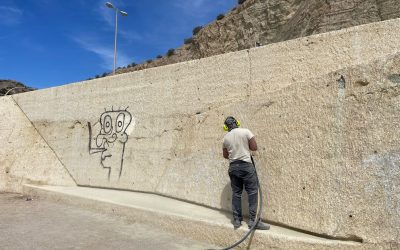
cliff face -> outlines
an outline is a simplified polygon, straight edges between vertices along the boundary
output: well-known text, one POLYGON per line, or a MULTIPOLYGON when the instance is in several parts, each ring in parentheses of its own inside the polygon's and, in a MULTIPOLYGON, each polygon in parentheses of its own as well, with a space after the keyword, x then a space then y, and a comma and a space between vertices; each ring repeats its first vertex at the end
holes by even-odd
POLYGON ((13 80, 0 80, 0 96, 4 96, 5 94, 10 95, 34 90, 36 89, 28 87, 21 83, 13 80))
POLYGON ((156 59, 150 63, 141 64, 131 68, 120 69, 117 73, 121 73, 190 60, 251 48, 258 42, 263 45, 340 29, 368 23, 381 21, 400 17, 400 1, 395 0, 273 0, 249 0, 230 11, 223 19, 215 21, 206 26, 197 34, 193 38, 192 43, 184 45, 176 50, 174 55, 156 59))

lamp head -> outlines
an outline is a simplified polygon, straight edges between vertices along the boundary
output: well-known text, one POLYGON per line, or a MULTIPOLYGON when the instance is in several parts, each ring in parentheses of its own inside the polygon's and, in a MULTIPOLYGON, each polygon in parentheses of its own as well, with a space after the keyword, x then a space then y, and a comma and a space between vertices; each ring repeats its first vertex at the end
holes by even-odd
POLYGON ((114 7, 110 2, 106 2, 105 5, 109 8, 114 8, 114 7))

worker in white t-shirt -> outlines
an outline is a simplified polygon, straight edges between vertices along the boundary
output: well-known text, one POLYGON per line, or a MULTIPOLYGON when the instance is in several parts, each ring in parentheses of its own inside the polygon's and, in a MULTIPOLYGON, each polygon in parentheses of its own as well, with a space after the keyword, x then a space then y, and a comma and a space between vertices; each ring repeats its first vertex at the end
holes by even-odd
MULTIPOLYGON (((243 189, 244 186, 248 195, 249 211, 249 228, 252 227, 256 218, 258 197, 258 185, 256 173, 251 158, 250 151, 257 151, 257 144, 253 134, 250 130, 243 128, 239 128, 240 122, 233 117, 230 116, 226 118, 224 125, 224 129, 229 132, 224 136, 223 145, 223 157, 230 160, 229 173, 231 183, 232 195, 233 224, 235 229, 240 227, 243 219, 242 213, 241 200, 243 189)), ((256 226, 256 229, 267 230, 271 227, 260 220, 256 226)))

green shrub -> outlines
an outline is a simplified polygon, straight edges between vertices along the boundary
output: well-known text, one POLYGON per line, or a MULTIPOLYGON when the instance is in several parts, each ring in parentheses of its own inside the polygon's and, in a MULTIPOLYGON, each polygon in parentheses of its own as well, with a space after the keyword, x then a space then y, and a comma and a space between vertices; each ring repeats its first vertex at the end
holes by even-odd
POLYGON ((155 58, 160 59, 163 57, 161 55, 156 55, 158 56, 155 58))
POLYGON ((167 52, 167 56, 169 57, 173 55, 174 55, 175 51, 175 49, 169 49, 167 52))
POLYGON ((193 38, 192 37, 184 39, 184 44, 191 44, 193 42, 193 38))
POLYGON ((246 0, 238 0, 238 4, 240 5, 244 3, 246 0))
POLYGON ((150 63, 154 60, 151 59, 149 59, 145 61, 147 62, 145 63, 150 63))
POLYGON ((220 14, 217 16, 217 20, 221 20, 226 16, 224 14, 220 14))
POLYGON ((198 26, 194 28, 192 32, 193 34, 194 35, 195 35, 204 27, 202 26, 198 26))

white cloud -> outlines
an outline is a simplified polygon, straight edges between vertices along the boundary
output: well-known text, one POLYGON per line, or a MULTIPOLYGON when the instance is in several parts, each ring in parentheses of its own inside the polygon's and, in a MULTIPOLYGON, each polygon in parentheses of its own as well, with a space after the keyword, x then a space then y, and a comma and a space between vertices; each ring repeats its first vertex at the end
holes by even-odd
POLYGON ((115 26, 115 12, 112 10, 108 8, 104 5, 104 2, 101 2, 101 4, 99 4, 96 10, 96 11, 104 22, 110 27, 110 28, 115 26))
POLYGON ((5 6, 0 6, 0 25, 16 25, 20 23, 21 23, 22 19, 23 11, 20 9, 15 7, 5 6))
MULTIPOLYGON (((80 46, 80 47, 97 55, 102 59, 100 66, 105 69, 109 70, 113 68, 114 58, 114 51, 113 47, 101 45, 94 37, 84 36, 71 36, 70 38, 80 46)), ((133 59, 130 59, 120 51, 117 51, 117 67, 124 66, 128 65, 133 59)))
POLYGON ((129 31, 119 30, 118 33, 118 35, 122 37, 124 39, 129 43, 131 43, 133 41, 143 40, 143 36, 133 31, 129 31))
MULTIPOLYGON (((97 4, 97 8, 95 10, 97 13, 108 26, 114 28, 115 26, 115 9, 111 9, 106 6, 105 3, 108 1, 103 0, 99 0, 97 4)), ((117 1, 115 0, 110 2, 116 7, 122 10, 126 7, 126 4, 122 1, 117 1)), ((121 15, 119 15, 118 19, 121 18, 121 15)))

